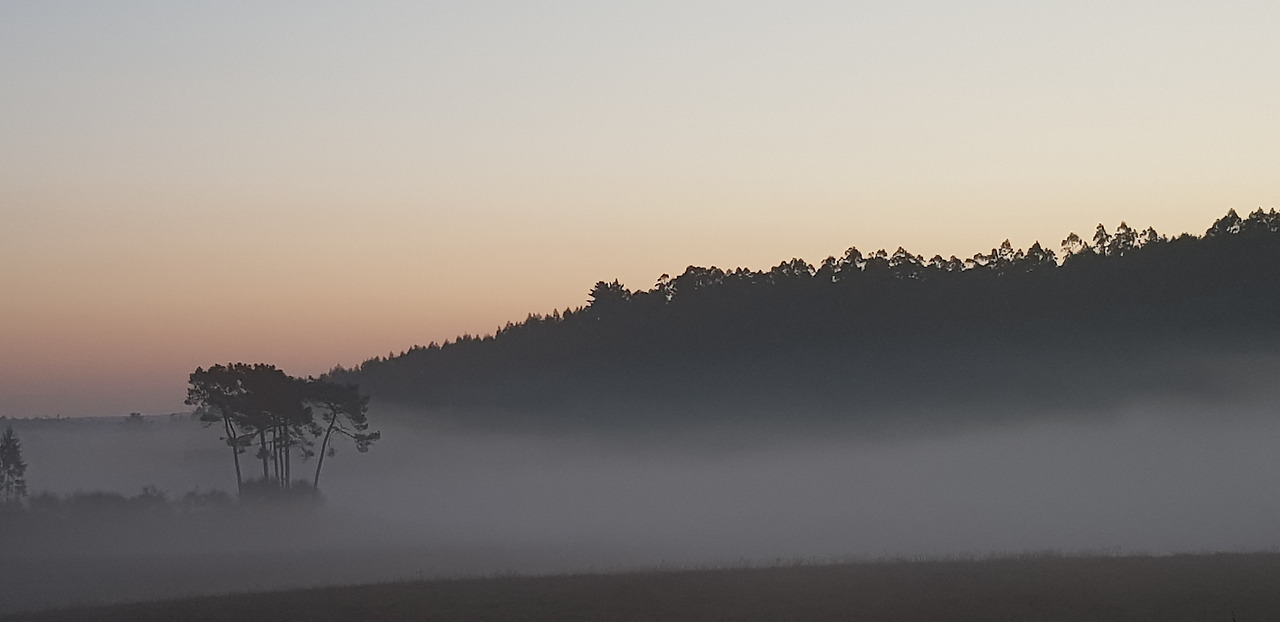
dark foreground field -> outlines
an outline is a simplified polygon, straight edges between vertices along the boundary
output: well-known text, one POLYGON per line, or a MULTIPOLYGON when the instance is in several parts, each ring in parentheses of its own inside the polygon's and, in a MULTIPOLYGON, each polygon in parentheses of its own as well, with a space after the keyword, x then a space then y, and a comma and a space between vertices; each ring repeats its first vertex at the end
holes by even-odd
POLYGON ((48 622, 66 620, 172 621, 306 620, 310 621, 469 620, 699 620, 892 620, 896 622, 952 620, 1103 620, 1224 621, 1280 620, 1280 553, 1191 555, 1156 557, 1075 557, 1037 556, 970 561, 910 561, 570 576, 514 577, 407 582, 269 593, 229 595, 162 602, 17 614, 3 619, 48 622))

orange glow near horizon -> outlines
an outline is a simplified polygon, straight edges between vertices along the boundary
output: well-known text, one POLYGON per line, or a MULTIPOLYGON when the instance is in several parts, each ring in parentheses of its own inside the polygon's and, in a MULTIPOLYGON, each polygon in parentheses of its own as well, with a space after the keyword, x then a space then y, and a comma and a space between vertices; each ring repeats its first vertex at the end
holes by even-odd
POLYGON ((795 256, 816 263, 851 246, 966 257, 1009 239, 1022 248, 1038 240, 1053 250, 1068 232, 1089 233, 1098 222, 1200 233, 1230 207, 1242 212, 1280 206, 1280 52, 1273 36, 1280 8, 1207 9, 1194 2, 1161 3, 1158 19, 1134 7, 951 7, 906 3, 714 3, 578 10, 562 5, 356 7, 318 1, 305 16, 277 5, 216 11, 190 7, 160 12, 83 3, 68 11, 34 5, 0 7, 0 307, 0 416, 104 415, 181 409, 187 373, 200 364, 265 361, 304 376, 464 333, 482 334, 527 315, 582 305, 593 282, 616 279, 637 290, 693 264, 764 269, 795 256))

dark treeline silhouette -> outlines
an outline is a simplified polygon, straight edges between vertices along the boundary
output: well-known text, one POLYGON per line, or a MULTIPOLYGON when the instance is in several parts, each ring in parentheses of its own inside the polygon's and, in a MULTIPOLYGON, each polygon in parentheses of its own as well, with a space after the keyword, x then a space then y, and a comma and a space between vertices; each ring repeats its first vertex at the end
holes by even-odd
POLYGON ((289 491, 296 485, 292 476, 293 457, 296 453, 304 460, 316 457, 315 441, 320 441, 319 454, 310 488, 317 491, 325 455, 333 452, 332 442, 334 433, 351 438, 361 453, 380 438, 380 432, 368 432, 367 399, 355 385, 334 383, 312 378, 295 378, 268 364, 233 363, 197 369, 190 374, 187 404, 195 406, 202 423, 221 426, 222 438, 232 453, 238 493, 263 495, 272 490, 289 491), (256 444, 258 448, 255 457, 261 463, 261 479, 247 479, 239 457, 256 444))
POLYGON ((1280 216, 1274 209, 1241 218, 1232 210, 1200 236, 1184 234, 1172 238, 1121 223, 1112 233, 1100 224, 1091 238, 1069 234, 1058 253, 1036 244, 1023 251, 1008 243, 971 258, 925 258, 902 249, 864 254, 854 247, 815 266, 795 258, 767 271, 690 267, 677 277, 662 276, 651 290, 630 291, 616 281, 596 283, 586 306, 527 318, 482 337, 468 335, 330 372, 330 380, 356 383, 380 402, 427 410, 461 423, 635 425, 679 417, 743 418, 804 412, 837 414, 849 420, 904 413, 953 412, 987 417, 1035 410, 1092 410, 1153 394, 1173 392, 1211 394, 1229 389, 1207 361, 1227 356, 1276 352, 1280 326, 1280 216))
POLYGON ((17 550, 40 551, 42 547, 64 547, 70 540, 81 546, 105 546, 120 535, 121 525, 144 532, 162 526, 197 526, 193 523, 221 522, 234 515, 238 509, 231 496, 221 491, 192 491, 175 499, 153 486, 145 486, 140 493, 132 497, 108 491, 78 492, 66 495, 42 492, 27 497, 24 502, 0 504, 0 548, 11 554, 17 550))
POLYGON ((56 560, 71 566, 91 560, 111 560, 115 563, 152 556, 155 561, 171 555, 267 555, 285 548, 305 549, 326 541, 318 526, 322 524, 321 495, 291 493, 285 499, 276 490, 265 496, 243 493, 237 497, 219 490, 195 490, 174 496, 152 486, 145 486, 139 494, 127 495, 112 491, 82 491, 62 495, 43 491, 29 496, 21 503, 0 504, 0 548, 6 563, 21 564, 56 560))
POLYGON ((77 492, 65 495, 43 492, 32 495, 22 504, 13 504, 6 507, 6 517, 11 520, 21 515, 40 524, 115 516, 133 517, 167 515, 200 514, 225 510, 236 505, 233 497, 225 492, 216 490, 193 490, 175 498, 153 486, 143 486, 139 494, 131 496, 105 491, 77 492))
POLYGON ((255 495, 247 491, 238 497, 216 489, 203 490, 197 489, 175 496, 148 484, 138 494, 131 496, 112 491, 80 491, 63 495, 50 492, 40 492, 29 496, 20 503, 0 504, 0 525, 13 531, 23 527, 27 530, 57 528, 64 532, 83 523, 93 523, 113 520, 117 523, 140 520, 171 521, 192 516, 229 518, 233 516, 251 518, 263 516, 265 512, 276 512, 289 509, 308 510, 318 507, 321 496, 308 494, 296 494, 285 504, 277 494, 255 495))

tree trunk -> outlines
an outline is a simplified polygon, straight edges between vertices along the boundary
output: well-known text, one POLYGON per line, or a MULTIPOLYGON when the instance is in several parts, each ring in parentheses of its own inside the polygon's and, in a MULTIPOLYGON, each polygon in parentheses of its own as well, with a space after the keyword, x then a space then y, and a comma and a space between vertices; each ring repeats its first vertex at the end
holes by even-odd
POLYGON ((239 452, 238 441, 238 437, 230 420, 225 416, 223 417, 224 425, 224 429, 232 449, 237 483, 237 493, 240 494, 243 490, 243 482, 240 463, 238 458, 239 452))
POLYGON ((287 424, 282 424, 283 437, 281 455, 283 484, 286 489, 291 488, 291 452, 292 438, 287 424))
POLYGON ((261 429, 259 432, 260 448, 260 455, 262 464, 263 478, 264 483, 268 481, 270 476, 269 471, 269 455, 267 448, 265 429, 261 429))
POLYGON ((328 441, 337 421, 337 415, 335 413, 329 424, 323 439, 313 483, 313 490, 318 491, 318 483, 323 463, 326 453, 328 441))
POLYGON ((278 424, 272 427, 272 461, 273 473, 278 487, 283 487, 283 483, 281 480, 281 471, 280 446, 281 440, 279 436, 279 427, 278 424))

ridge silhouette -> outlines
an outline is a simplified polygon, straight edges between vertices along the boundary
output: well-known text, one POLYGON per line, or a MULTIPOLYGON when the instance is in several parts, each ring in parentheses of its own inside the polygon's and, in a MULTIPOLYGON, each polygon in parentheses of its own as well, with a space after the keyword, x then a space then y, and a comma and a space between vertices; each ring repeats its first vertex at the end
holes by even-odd
POLYGON ((587 305, 509 323, 489 336, 467 335, 329 372, 329 380, 357 384, 377 402, 421 411, 461 425, 570 426, 640 426, 815 417, 848 421, 949 416, 954 422, 1019 416, 1029 412, 1093 411, 1158 394, 1232 399, 1234 389, 1222 360, 1280 353, 1280 216, 1274 209, 1240 218, 1233 209, 1200 236, 1185 234, 1172 238, 1121 223, 1112 233, 1100 224, 1090 240, 1073 233, 1062 241, 1061 256, 1037 243, 1023 251, 1006 242, 970 259, 923 257, 902 249, 864 254, 854 247, 815 266, 796 258, 765 271, 691 266, 677 276, 662 275, 652 289, 630 291, 616 281, 596 283, 587 305))

